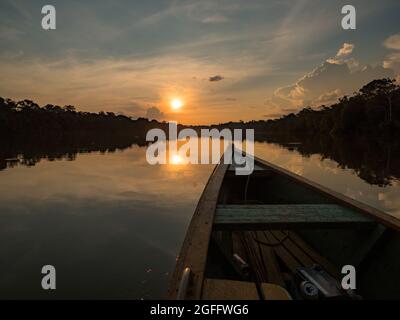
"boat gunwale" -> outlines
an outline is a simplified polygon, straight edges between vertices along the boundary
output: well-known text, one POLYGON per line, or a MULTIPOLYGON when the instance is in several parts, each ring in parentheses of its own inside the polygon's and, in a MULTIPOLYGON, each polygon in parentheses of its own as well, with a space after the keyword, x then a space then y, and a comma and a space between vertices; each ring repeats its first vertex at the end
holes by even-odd
POLYGON ((400 229, 400 220, 390 214, 375 208, 371 206, 351 198, 341 193, 335 191, 331 189, 297 174, 255 156, 252 156, 256 162, 284 176, 301 184, 310 189, 328 197, 338 203, 354 210, 373 219, 389 228, 399 231, 400 229))
POLYGON ((173 274, 171 278, 167 296, 168 299, 176 299, 180 281, 185 268, 189 267, 191 271, 191 280, 192 287, 191 294, 185 298, 196 299, 201 299, 205 268, 207 260, 209 244, 217 205, 222 184, 229 166, 229 164, 223 164, 223 155, 219 163, 215 166, 210 176, 200 197, 190 222, 176 262, 173 274), (191 246, 192 248, 194 243, 201 247, 195 252, 190 252, 191 246), (200 242, 198 236, 196 237, 196 233, 203 233, 200 242), (203 215, 208 212, 208 219, 201 221, 202 218, 206 218, 203 215), (212 192, 214 187, 218 187, 217 192, 212 192), (194 258, 197 258, 198 262, 189 261, 194 258), (210 207, 203 207, 206 202, 210 207))

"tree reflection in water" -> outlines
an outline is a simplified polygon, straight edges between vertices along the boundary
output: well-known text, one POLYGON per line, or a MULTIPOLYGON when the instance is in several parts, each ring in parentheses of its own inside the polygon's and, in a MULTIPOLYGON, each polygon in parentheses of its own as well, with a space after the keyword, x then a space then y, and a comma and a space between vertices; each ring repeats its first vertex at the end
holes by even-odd
MULTIPOLYGON (((267 142, 280 145, 291 151, 298 151, 304 158, 313 155, 320 155, 322 159, 330 159, 336 162, 339 168, 353 170, 355 174, 368 183, 382 187, 391 185, 391 182, 400 178, 400 148, 399 143, 391 142, 385 142, 363 138, 345 138, 326 136, 319 136, 299 139, 295 142, 287 137, 257 139, 260 142, 267 142)), ((142 138, 126 136, 111 137, 107 135, 100 135, 94 136, 65 136, 61 139, 51 139, 30 141, 28 140, 1 142, 2 147, 0 151, 0 170, 20 165, 27 166, 34 166, 43 159, 50 161, 59 160, 74 161, 78 153, 87 153, 94 152, 107 153, 121 151, 134 145, 147 146, 146 141, 142 138)))

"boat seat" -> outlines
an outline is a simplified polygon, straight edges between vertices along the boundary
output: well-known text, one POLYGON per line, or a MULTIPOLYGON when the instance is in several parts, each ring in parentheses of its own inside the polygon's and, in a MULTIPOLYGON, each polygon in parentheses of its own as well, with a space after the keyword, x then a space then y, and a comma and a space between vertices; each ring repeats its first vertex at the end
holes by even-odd
MULTIPOLYGON (((208 279, 210 278, 204 280, 202 299, 205 300, 260 300, 255 284, 252 282, 218 279, 208 279)), ((275 284, 267 283, 262 283, 262 289, 264 294, 265 300, 291 300, 289 293, 282 287, 275 284)))
MULTIPOLYGON (((253 172, 254 171, 271 171, 273 170, 269 170, 264 167, 257 164, 254 164, 253 172)), ((237 169, 235 168, 239 168, 242 166, 238 166, 234 164, 231 164, 228 169, 228 171, 234 171, 237 169)))
POLYGON ((277 229, 306 228, 312 228, 317 227, 321 228, 342 227, 355 227, 370 226, 375 223, 372 219, 346 207, 335 204, 284 204, 280 205, 217 205, 214 223, 215 230, 256 230, 277 229))

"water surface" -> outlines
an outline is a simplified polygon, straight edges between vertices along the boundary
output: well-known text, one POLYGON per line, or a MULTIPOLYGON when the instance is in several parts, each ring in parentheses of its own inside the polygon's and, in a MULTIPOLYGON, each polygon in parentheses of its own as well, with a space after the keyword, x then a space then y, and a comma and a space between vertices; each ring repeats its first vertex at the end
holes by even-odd
MULTIPOLYGON (((191 217, 201 193, 213 168, 213 165, 171 165, 151 166, 147 164, 145 156, 146 148, 134 145, 126 149, 113 152, 102 152, 80 153, 67 159, 52 161, 42 159, 33 166, 18 165, 23 159, 8 159, 15 164, 0 171, 0 298, 109 298, 148 299, 165 297, 169 278, 191 217), (53 291, 41 290, 41 267, 47 264, 55 265, 57 272, 57 289, 53 291)), ((400 185, 398 179, 392 179, 390 185, 382 186, 366 182, 352 169, 340 168, 335 161, 323 158, 317 154, 305 157, 294 149, 268 143, 255 143, 256 155, 349 196, 400 217, 400 185)))

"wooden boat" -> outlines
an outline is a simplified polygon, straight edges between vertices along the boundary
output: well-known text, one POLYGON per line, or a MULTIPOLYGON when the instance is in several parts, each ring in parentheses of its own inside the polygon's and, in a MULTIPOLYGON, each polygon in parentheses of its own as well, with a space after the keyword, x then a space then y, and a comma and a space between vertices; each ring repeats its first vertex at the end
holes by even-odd
POLYGON ((354 200, 261 159, 254 157, 255 169, 250 176, 235 175, 235 165, 221 164, 216 166, 204 190, 190 224, 177 261, 168 292, 169 299, 236 299, 240 300, 257 299, 275 300, 296 299, 352 299, 361 297, 371 299, 400 298, 400 239, 399 235, 400 221, 392 216, 354 200), (356 292, 342 286, 343 276, 342 269, 345 265, 354 266, 356 274, 356 292))

